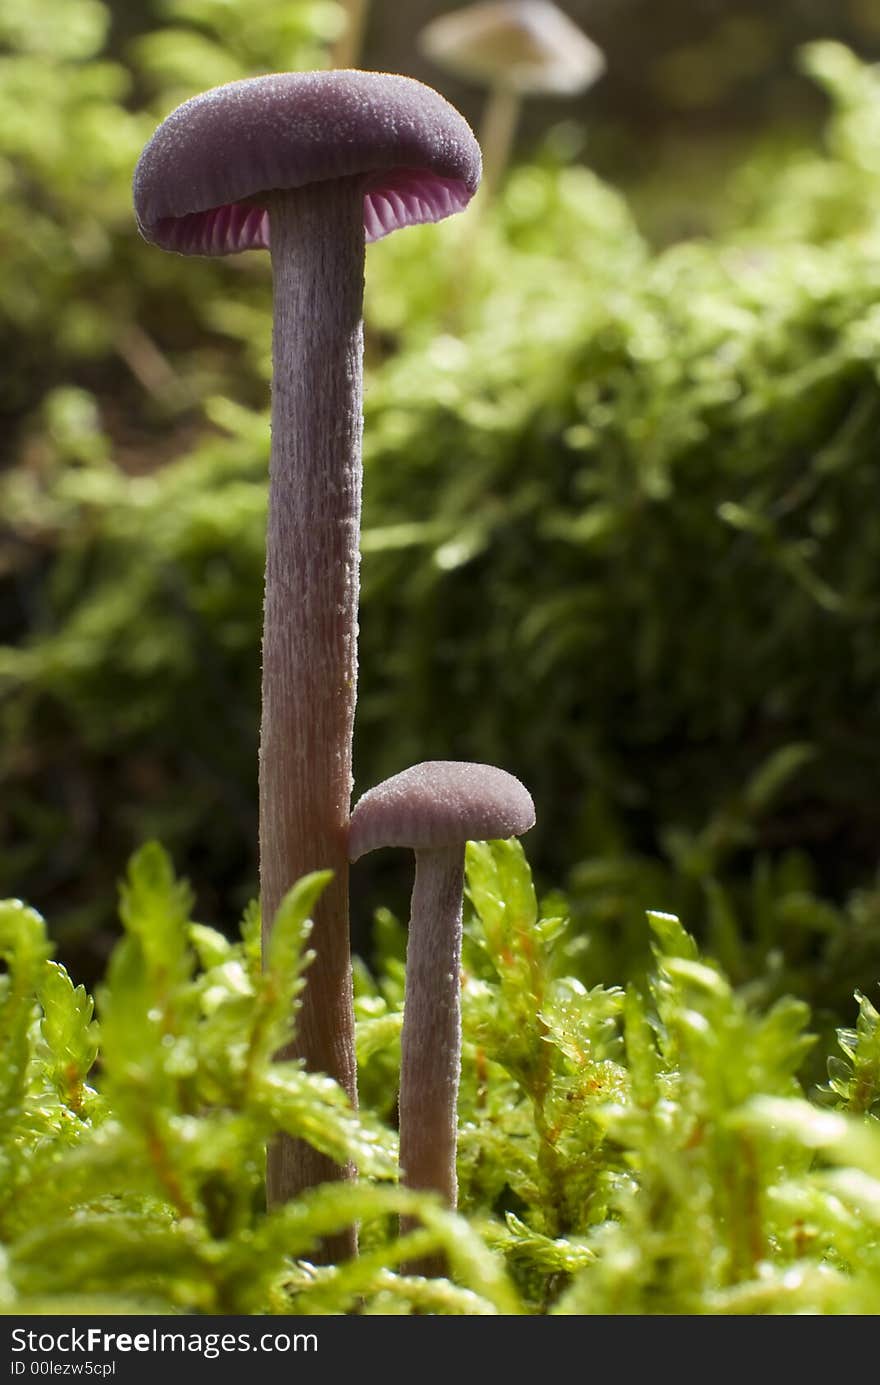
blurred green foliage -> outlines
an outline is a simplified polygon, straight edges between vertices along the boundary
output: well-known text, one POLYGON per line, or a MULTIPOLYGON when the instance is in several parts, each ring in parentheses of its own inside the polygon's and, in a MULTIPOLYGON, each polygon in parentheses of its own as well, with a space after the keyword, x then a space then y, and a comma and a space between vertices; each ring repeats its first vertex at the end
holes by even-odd
MULTIPOLYGON (((123 381, 133 373, 150 406, 150 390, 176 403, 172 370, 145 331, 160 327, 164 345, 193 345, 211 320, 204 307, 216 277, 202 264, 181 279, 179 268, 161 256, 146 255, 132 232, 130 184, 134 162, 159 119, 180 101, 209 85, 269 69, 321 65, 325 43, 336 33, 341 8, 330 0, 254 0, 246 8, 220 0, 143 0, 122 13, 99 0, 38 0, 23 7, 17 0, 0 0, 0 243, 4 252, 0 287, 0 349, 7 364, 0 386, 0 411, 20 413, 38 405, 47 389, 75 371, 85 380, 97 379, 112 400, 115 374, 123 381), (124 44, 115 31, 127 23, 124 44)), ((132 390, 121 400, 143 415, 132 390)))
MULTIPOLYGON (((577 966, 583 985, 623 981, 648 963, 643 909, 677 909, 719 953, 736 982, 754 979, 768 998, 793 984, 831 1017, 878 971, 880 898, 875 888, 880 727, 874 436, 880 423, 879 78, 841 47, 810 48, 805 64, 834 102, 825 148, 754 157, 727 192, 725 234, 653 252, 622 196, 573 163, 564 134, 549 140, 539 162, 515 169, 494 208, 393 237, 369 250, 365 508, 357 789, 429 756, 492 760, 522 775, 540 808, 533 850, 541 881, 566 884, 577 932, 590 940, 577 966)), ((66 928, 109 918, 120 863, 144 836, 161 836, 185 864, 208 912, 240 907, 253 889, 259 649, 270 341, 269 259, 258 254, 220 263, 167 256, 136 241, 130 209, 129 176, 142 143, 170 106, 211 82, 263 69, 319 63, 339 19, 337 5, 259 0, 244 10, 217 0, 145 0, 121 16, 93 0, 36 1, 27 8, 0 0, 1 340, 7 469, 0 485, 0 885, 35 902, 66 928)), ((368 927, 371 900, 394 880, 364 875, 357 927, 368 927)))
POLYGON ((459 1113, 459 1211, 452 1213, 395 1182, 396 1138, 388 1125, 397 1086, 402 996, 402 929, 386 914, 377 972, 357 971, 361 1112, 355 1114, 334 1082, 269 1058, 290 1033, 291 1006, 308 980, 308 916, 327 876, 309 876, 292 890, 279 910, 266 963, 260 967, 258 909, 249 906, 237 941, 191 919, 192 895, 157 844, 144 846, 131 861, 120 897, 123 929, 98 995, 97 1022, 89 996, 53 960, 41 917, 14 900, 0 906, 0 1237, 0 1312, 72 1314, 103 1312, 237 1314, 875 1314, 880 1308, 880 1164, 878 1015, 861 997, 857 1028, 842 1034, 827 1088, 808 1097, 798 1076, 812 1039, 807 1006, 789 997, 766 1007, 735 987, 673 915, 652 914, 652 971, 645 985, 584 988, 570 967, 580 948, 565 919, 541 910, 520 844, 501 842, 468 845, 466 939, 463 969, 463 1067, 459 1113), (326 1185, 267 1213, 262 1198, 264 1141, 278 1126, 356 1164, 358 1181, 326 1185), (360 1221, 360 1259, 318 1268, 309 1261, 318 1240, 354 1221, 360 1221), (449 1257, 450 1278, 427 1281, 400 1268, 409 1259, 438 1249, 449 1257), (402 1238, 394 1230, 400 1211, 423 1223, 402 1238))

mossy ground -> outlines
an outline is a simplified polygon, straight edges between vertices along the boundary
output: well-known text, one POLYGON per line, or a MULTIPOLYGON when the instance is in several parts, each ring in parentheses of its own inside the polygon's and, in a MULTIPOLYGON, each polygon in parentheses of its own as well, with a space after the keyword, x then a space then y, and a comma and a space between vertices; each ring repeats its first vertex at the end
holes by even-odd
POLYGON ((861 995, 855 1027, 841 1034, 826 1087, 807 1094, 797 1077, 812 1043, 807 1006, 789 997, 766 1006, 749 1002, 670 914, 649 916, 654 964, 646 986, 586 988, 576 977, 578 946, 563 918, 544 916, 522 850, 513 843, 470 844, 463 991, 464 1035, 457 1214, 397 1186, 393 1121, 403 994, 402 932, 389 915, 381 919, 382 963, 377 977, 358 964, 357 999, 361 1110, 355 1115, 334 1083, 271 1056, 290 1035, 290 1015, 308 975, 308 914, 327 877, 309 876, 290 893, 276 921, 270 953, 260 968, 258 911, 248 909, 238 943, 190 919, 191 895, 158 845, 146 846, 132 861, 120 898, 124 936, 111 958, 95 1021, 91 998, 51 959, 41 918, 14 901, 0 907, 0 951, 9 968, 0 988, 0 1221, 3 1308, 12 1313, 130 1312, 560 1314, 874 1313, 880 1309, 880 1015, 861 995), (267 1214, 263 1201, 264 1143, 277 1128, 309 1140, 333 1158, 357 1164, 357 1183, 328 1185, 267 1214), (317 1269, 309 1260, 321 1237, 359 1220, 362 1253, 356 1262, 317 1269), (431 1282, 400 1271, 400 1265, 434 1248, 449 1256, 450 1278, 431 1282), (394 1229, 398 1212, 418 1212, 424 1226, 400 1239, 394 1229))
POLYGON ((513 174, 472 238, 463 221, 399 236, 370 250, 358 789, 425 757, 491 760, 517 772, 535 795, 540 822, 529 842, 541 907, 521 853, 506 845, 470 849, 458 1217, 420 1202, 427 1224, 415 1245, 396 1241, 393 1118, 402 985, 404 879, 391 865, 360 873, 354 898, 363 1108, 356 1119, 330 1085, 267 1061, 285 1028, 313 881, 291 901, 268 980, 257 969, 254 907, 230 942, 255 881, 255 780, 269 361, 269 264, 258 256, 229 265, 177 261, 137 242, 130 211, 130 169, 160 115, 195 89, 270 66, 307 66, 319 57, 325 6, 252 0, 245 26, 230 5, 167 3, 162 22, 121 44, 99 0, 0 0, 1 405, 7 418, 0 581, 0 893, 28 898, 52 923, 14 902, 1 911, 0 1299, 12 1312, 103 1303, 212 1312, 874 1313, 880 1308, 877 985, 880 974, 877 781, 880 740, 876 438, 880 417, 880 87, 876 73, 837 45, 813 46, 803 61, 832 99, 824 146, 758 149, 711 210, 715 235, 655 249, 623 196, 571 161, 562 138, 513 174), (263 1144, 279 1124, 359 1163, 363 1182, 268 1216, 261 1208, 263 1144), (364 1254, 356 1266, 312 1270, 305 1263, 316 1238, 356 1216, 364 1254), (137 843, 158 836, 193 883, 197 906, 156 846, 139 851, 130 870, 116 951, 115 884, 137 843), (430 1245, 451 1255, 450 1283, 415 1283, 396 1268, 430 1245), (79 975, 98 991, 100 1031, 79 975))

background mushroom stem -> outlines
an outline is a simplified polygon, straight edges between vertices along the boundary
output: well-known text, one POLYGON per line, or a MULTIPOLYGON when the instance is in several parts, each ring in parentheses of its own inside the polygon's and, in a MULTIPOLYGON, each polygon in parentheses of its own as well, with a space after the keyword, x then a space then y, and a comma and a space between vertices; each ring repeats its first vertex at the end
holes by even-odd
MULTIPOLYGON (((465 850, 463 843, 450 847, 417 850, 407 954, 399 1107, 400 1161, 403 1182, 410 1188, 436 1190, 451 1209, 457 1205, 456 1153, 457 1109, 461 1046, 461 980, 462 904, 465 850)), ((434 1255, 406 1265, 407 1272, 435 1276, 446 1273, 444 1257, 434 1255)), ((401 1219, 401 1233, 413 1228, 412 1219, 401 1219)))
POLYGON ((473 291, 472 279, 479 250, 483 218, 497 196, 511 161, 522 108, 522 98, 519 92, 505 83, 497 82, 491 86, 483 108, 479 129, 479 141, 483 158, 481 186, 469 209, 466 236, 462 236, 456 262, 454 283, 450 287, 446 308, 446 320, 450 327, 460 330, 469 297, 473 291))
POLYGON ((353 68, 358 66, 363 44, 369 0, 341 0, 345 15, 344 28, 337 39, 331 53, 331 65, 336 68, 353 68))
POLYGON ((504 83, 496 83, 491 88, 484 109, 479 129, 479 140, 483 154, 482 203, 486 203, 494 197, 510 161, 522 105, 522 98, 516 90, 504 83))
MULTIPOLYGON (((357 1101, 349 937, 347 833, 352 782, 351 749, 355 704, 362 421, 362 316, 365 244, 361 177, 320 182, 271 196, 270 220, 274 291, 272 433, 263 644, 263 715, 260 752, 260 864, 264 936, 287 889, 307 871, 330 868, 335 876, 316 907, 312 942, 317 956, 308 971, 294 1050, 310 1070, 328 1073, 357 1101)), ((304 1143, 279 1136, 269 1155, 267 1190, 270 1206, 290 1199, 306 1187, 347 1173, 304 1143)))

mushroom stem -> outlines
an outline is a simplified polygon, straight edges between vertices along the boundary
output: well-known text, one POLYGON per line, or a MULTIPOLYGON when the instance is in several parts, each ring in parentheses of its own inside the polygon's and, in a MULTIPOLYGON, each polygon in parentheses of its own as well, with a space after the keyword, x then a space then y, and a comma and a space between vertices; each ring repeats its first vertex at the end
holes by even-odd
MULTIPOLYGON (((307 975, 294 1046, 280 1055, 303 1057, 308 1069, 332 1075, 357 1103, 349 936, 347 833, 352 782, 351 749, 355 704, 362 421, 363 297, 365 245, 362 178, 353 177, 319 182, 272 195, 269 214, 274 287, 272 434, 264 616, 260 793, 260 860, 264 938, 286 891, 303 873, 330 868, 335 875, 316 907, 312 939, 316 955, 307 975)), ((270 1207, 325 1179, 352 1176, 303 1142, 279 1136, 269 1153, 267 1191, 270 1207)), ((347 1246, 354 1251, 354 1230, 347 1246)))
POLYGON ((497 83, 492 86, 483 111, 479 140, 483 154, 482 196, 484 205, 493 199, 509 162, 512 151, 522 103, 520 95, 506 83, 497 83))
POLYGON ((362 49, 368 0, 343 0, 345 15, 344 28, 335 43, 331 55, 331 65, 336 68, 344 69, 357 67, 362 49))
MULTIPOLYGON (((403 1182, 410 1188, 437 1191, 452 1209, 457 1205, 456 1153, 457 1109, 461 1046, 461 981, 462 899, 464 879, 464 844, 447 847, 417 850, 407 954, 399 1104, 400 1158, 403 1182)), ((432 1255, 407 1266, 408 1272, 434 1276, 445 1273, 444 1257, 432 1255)), ((417 1224, 411 1218, 401 1218, 402 1234, 417 1224)))
POLYGON ((495 198, 511 159, 522 103, 520 95, 505 83, 495 83, 491 88, 483 109, 479 139, 483 157, 483 172, 480 189, 469 210, 466 239, 462 239, 455 265, 455 281, 450 287, 446 311, 446 321, 453 330, 460 331, 467 301, 472 292, 472 278, 479 249, 483 218, 495 198))

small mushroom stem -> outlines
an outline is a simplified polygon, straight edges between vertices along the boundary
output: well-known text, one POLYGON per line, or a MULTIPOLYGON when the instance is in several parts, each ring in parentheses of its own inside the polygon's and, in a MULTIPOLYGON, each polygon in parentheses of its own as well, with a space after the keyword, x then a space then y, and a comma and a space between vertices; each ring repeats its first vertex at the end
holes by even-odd
POLYGON ((336 68, 353 68, 357 66, 361 54, 369 0, 343 0, 345 15, 344 27, 333 48, 331 56, 332 66, 336 68))
MULTIPOLYGON (((364 236, 362 179, 350 178, 319 182, 272 196, 270 218, 274 295, 272 434, 264 616, 260 793, 261 895, 265 933, 288 887, 308 871, 331 868, 335 875, 316 907, 312 939, 316 957, 308 972, 293 1051, 310 1069, 332 1075, 356 1104, 356 1074, 349 934, 347 834, 352 783, 351 752, 356 687, 361 483, 364 236)), ((323 1180, 351 1175, 301 1141, 280 1136, 269 1152, 267 1191, 269 1205, 281 1203, 323 1180)), ((346 1245, 354 1251, 354 1230, 346 1245)))
MULTIPOLYGON (((400 1156, 403 1183, 410 1188, 437 1191, 451 1209, 457 1205, 456 1152, 457 1109, 461 1048, 461 983, 462 899, 464 879, 464 844, 449 847, 417 850, 407 953, 399 1106, 400 1156)), ((435 1277, 446 1272, 443 1256, 429 1256, 407 1266, 408 1271, 435 1277)), ((412 1218, 401 1218, 401 1233, 413 1228, 412 1218)))
POLYGON ((482 200, 485 205, 494 198, 511 157, 522 103, 520 95, 507 84, 497 83, 491 89, 482 116, 479 140, 483 154, 482 200))
POLYGON ((451 329, 460 330, 468 298, 471 293, 475 258, 479 249, 483 218, 495 198, 511 158, 522 102, 520 95, 506 84, 495 83, 491 88, 483 109, 479 139, 483 157, 483 171, 480 189, 469 211, 466 239, 462 241, 456 260, 454 282, 450 287, 446 311, 446 320, 451 329))

